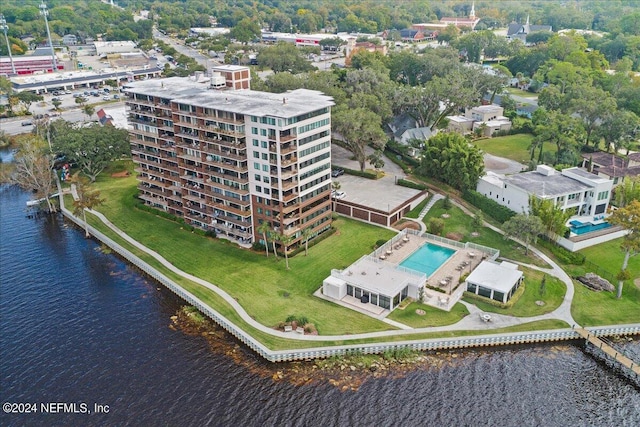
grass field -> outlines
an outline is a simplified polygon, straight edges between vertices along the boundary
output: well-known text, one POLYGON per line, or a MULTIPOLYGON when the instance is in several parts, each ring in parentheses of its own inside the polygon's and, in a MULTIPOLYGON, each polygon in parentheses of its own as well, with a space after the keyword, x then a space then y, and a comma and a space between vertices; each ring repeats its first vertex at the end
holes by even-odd
POLYGON ((286 270, 283 257, 276 260, 272 253, 268 259, 264 253, 243 249, 226 240, 206 238, 187 231, 177 223, 135 208, 135 178, 100 180, 97 184, 107 201, 99 210, 126 233, 162 255, 178 268, 219 286, 230 294, 258 321, 268 326, 273 326, 290 315, 306 316, 322 334, 340 334, 389 329, 387 324, 312 296, 333 268, 343 269, 361 256, 371 251, 375 241, 392 237, 394 232, 355 221, 341 218, 333 222, 338 231, 332 236, 309 249, 309 257, 302 253, 290 259, 290 270, 286 270))
POLYGON ((507 87, 506 90, 509 94, 531 99, 536 99, 538 98, 537 94, 531 92, 525 91, 521 89, 513 87, 507 87))
POLYGON ((442 199, 434 204, 423 220, 426 225, 430 218, 441 218, 444 213, 451 216, 445 220, 444 237, 449 233, 455 233, 463 237, 459 240, 463 242, 468 241, 500 250, 500 256, 506 258, 527 263, 530 263, 542 266, 548 266, 543 260, 531 254, 525 255, 525 251, 523 246, 510 240, 506 239, 500 234, 489 228, 483 227, 477 230, 479 236, 473 236, 473 218, 467 215, 459 208, 454 206, 448 211, 443 208, 444 203, 442 199))
POLYGON ((560 306, 566 292, 566 285, 560 280, 552 276, 547 275, 544 294, 540 294, 540 284, 544 274, 539 271, 520 266, 520 268, 524 273, 525 280, 524 287, 524 292, 513 306, 508 308, 500 308, 473 298, 464 298, 465 301, 475 305, 483 311, 519 317, 528 317, 540 315, 551 312, 560 306), (535 301, 542 301, 546 304, 542 306, 537 305, 535 301))
MULTIPOLYGON (((534 136, 530 134, 516 134, 511 135, 482 139, 474 142, 476 145, 485 152, 493 155, 510 159, 521 163, 527 165, 531 158, 530 146, 534 136)), ((557 149, 554 144, 546 143, 543 149, 544 152, 556 153, 557 149)), ((535 153, 535 158, 538 159, 538 149, 535 153)))
MULTIPOLYGON (((593 292, 575 280, 576 292, 572 309, 572 313, 576 321, 586 326, 603 325, 625 323, 640 323, 640 289, 630 279, 624 282, 622 299, 618 300, 615 293, 603 292, 593 292)), ((563 266, 571 276, 577 276, 589 272, 597 272, 603 270, 613 275, 619 271, 622 265, 624 254, 620 248, 621 238, 579 251, 586 256, 588 262, 581 266, 563 266)), ((628 270, 632 278, 640 278, 640 256, 636 256, 629 259, 628 270)), ((611 283, 617 287, 617 280, 611 283)))
POLYGON ((447 312, 425 304, 416 301, 411 303, 404 309, 395 309, 388 317, 388 318, 399 322, 414 328, 433 327, 449 325, 457 322, 469 314, 468 310, 463 304, 457 303, 450 312, 447 312), (421 316, 416 313, 417 308, 424 310, 426 314, 421 316))

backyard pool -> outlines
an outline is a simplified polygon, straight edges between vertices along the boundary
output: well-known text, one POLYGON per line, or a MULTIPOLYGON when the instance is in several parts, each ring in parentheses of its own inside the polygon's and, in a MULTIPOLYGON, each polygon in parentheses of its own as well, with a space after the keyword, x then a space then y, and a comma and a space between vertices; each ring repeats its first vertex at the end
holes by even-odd
POLYGON ((429 277, 456 252, 455 250, 443 247, 435 244, 428 243, 423 245, 406 259, 399 264, 402 266, 416 271, 423 272, 429 277))
POLYGON ((584 223, 576 220, 570 221, 570 229, 572 233, 579 235, 611 227, 611 224, 607 223, 608 222, 603 222, 596 224, 589 222, 584 223))

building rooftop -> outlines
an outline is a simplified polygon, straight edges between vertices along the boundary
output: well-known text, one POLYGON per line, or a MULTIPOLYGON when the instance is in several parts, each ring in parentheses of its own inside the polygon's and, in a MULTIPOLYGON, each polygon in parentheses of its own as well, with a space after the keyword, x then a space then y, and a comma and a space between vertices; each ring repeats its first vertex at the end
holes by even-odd
POLYGON ((507 262, 497 263, 489 261, 482 261, 472 272, 467 278, 467 282, 472 283, 501 292, 506 293, 510 291, 514 285, 522 276, 524 272, 517 270, 518 266, 507 262))
POLYGON ((251 90, 217 90, 209 89, 208 84, 196 82, 192 79, 180 77, 149 80, 133 82, 128 85, 127 92, 166 98, 176 102, 208 108, 219 108, 223 104, 226 111, 257 116, 268 116, 289 118, 335 105, 332 98, 318 91, 299 89, 292 91, 278 94, 251 90))
POLYGON ((427 276, 414 273, 414 274, 404 271, 388 263, 375 261, 369 257, 365 256, 340 273, 332 275, 343 280, 349 284, 374 293, 393 297, 399 293, 405 287, 410 283, 417 284, 423 284, 427 276))
POLYGON ((543 174, 537 171, 532 171, 511 175, 504 178, 504 182, 524 190, 528 193, 533 194, 541 198, 557 196, 570 193, 574 193, 584 191, 593 187, 559 173, 555 173, 548 175, 543 174))

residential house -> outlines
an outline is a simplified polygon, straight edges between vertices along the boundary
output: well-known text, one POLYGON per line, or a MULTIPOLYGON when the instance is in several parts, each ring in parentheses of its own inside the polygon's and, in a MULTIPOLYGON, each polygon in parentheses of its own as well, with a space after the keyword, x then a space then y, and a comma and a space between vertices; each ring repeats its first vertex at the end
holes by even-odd
POLYGON ((549 25, 531 25, 529 22, 529 16, 527 16, 526 24, 512 23, 508 25, 507 32, 507 39, 512 40, 519 40, 526 44, 527 44, 527 35, 536 32, 542 31, 546 31, 551 32, 553 28, 549 25))
POLYGON ((583 160, 582 167, 588 170, 594 174, 600 176, 613 180, 614 187, 623 182, 626 177, 635 177, 640 176, 640 153, 631 153, 626 158, 612 153, 600 152, 594 153, 582 153, 583 160))
POLYGON ((531 196, 541 199, 550 199, 564 211, 571 209, 575 216, 600 216, 608 211, 613 185, 613 181, 576 167, 565 169, 560 172, 546 165, 538 165, 536 170, 507 176, 489 172, 478 180, 477 191, 486 197, 518 213, 529 213, 529 200, 531 196))
POLYGON ((449 121, 448 130, 462 134, 466 134, 481 129, 484 136, 491 137, 495 132, 502 131, 508 132, 511 128, 511 122, 508 117, 503 116, 504 108, 494 104, 490 105, 481 105, 466 110, 464 116, 446 116, 449 121))

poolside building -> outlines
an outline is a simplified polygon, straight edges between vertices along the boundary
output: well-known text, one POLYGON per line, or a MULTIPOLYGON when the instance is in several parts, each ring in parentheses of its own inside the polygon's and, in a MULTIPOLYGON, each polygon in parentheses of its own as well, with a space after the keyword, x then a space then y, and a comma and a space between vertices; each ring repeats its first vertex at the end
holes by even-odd
POLYGON ((340 301, 347 296, 357 299, 362 303, 368 303, 390 311, 397 307, 407 297, 417 299, 419 290, 424 284, 426 280, 426 274, 415 271, 391 266, 370 256, 365 256, 344 270, 332 270, 332 274, 323 281, 323 295, 340 301))
POLYGON ((485 297, 498 301, 505 304, 511 298, 522 282, 524 277, 522 271, 518 270, 518 265, 504 261, 500 263, 492 261, 482 261, 472 272, 466 279, 467 287, 467 291, 485 297))
POLYGON ((248 87, 249 68, 221 66, 211 78, 172 78, 134 82, 126 88, 132 152, 139 183, 139 198, 148 205, 184 219, 187 224, 216 234, 246 247, 263 238, 257 227, 266 221, 272 229, 292 239, 287 248, 296 247, 303 239, 303 230, 310 229, 312 237, 330 228, 331 220, 330 188, 331 184, 331 133, 330 110, 334 100, 317 91, 300 89, 280 94, 252 91, 248 87))

